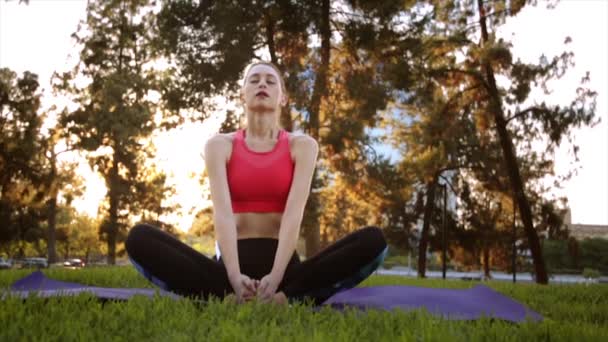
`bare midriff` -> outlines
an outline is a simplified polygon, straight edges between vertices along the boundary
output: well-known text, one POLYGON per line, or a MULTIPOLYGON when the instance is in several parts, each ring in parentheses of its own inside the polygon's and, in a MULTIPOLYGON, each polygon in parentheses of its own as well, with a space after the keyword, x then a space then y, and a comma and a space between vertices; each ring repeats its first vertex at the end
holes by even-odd
POLYGON ((278 240, 282 213, 234 213, 237 230, 237 239, 256 238, 274 238, 278 240))

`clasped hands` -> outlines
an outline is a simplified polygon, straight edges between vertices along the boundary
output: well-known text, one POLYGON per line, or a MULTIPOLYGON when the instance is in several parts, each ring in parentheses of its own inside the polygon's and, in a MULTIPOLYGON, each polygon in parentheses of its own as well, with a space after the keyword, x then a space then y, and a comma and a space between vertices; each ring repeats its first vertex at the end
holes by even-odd
POLYGON ((282 278, 271 273, 265 276, 260 280, 251 279, 247 275, 239 274, 229 278, 236 295, 238 303, 248 302, 256 298, 261 301, 266 303, 274 301, 281 302, 285 295, 281 293, 277 294, 276 292, 280 283, 282 278))

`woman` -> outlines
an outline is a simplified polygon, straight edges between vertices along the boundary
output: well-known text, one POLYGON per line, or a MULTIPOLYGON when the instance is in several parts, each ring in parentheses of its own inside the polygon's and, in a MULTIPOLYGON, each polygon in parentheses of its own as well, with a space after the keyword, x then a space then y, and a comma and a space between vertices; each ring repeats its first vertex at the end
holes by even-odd
POLYGON ((355 286, 373 272, 383 260, 387 249, 381 230, 375 227, 366 227, 338 241, 315 256, 301 262, 295 250, 305 206, 309 193, 318 151, 317 141, 306 135, 291 134, 280 129, 278 123, 280 110, 287 100, 284 82, 277 67, 270 63, 253 63, 245 72, 241 96, 247 119, 247 128, 228 134, 219 134, 209 139, 205 147, 205 161, 209 177, 215 230, 220 252, 219 260, 211 260, 167 234, 149 225, 138 225, 131 230, 126 242, 126 248, 133 264, 146 277, 161 288, 183 295, 208 297, 212 295, 221 298, 233 292, 238 302, 243 302, 256 298, 265 302, 284 303, 288 300, 311 300, 318 305, 338 291, 355 286))

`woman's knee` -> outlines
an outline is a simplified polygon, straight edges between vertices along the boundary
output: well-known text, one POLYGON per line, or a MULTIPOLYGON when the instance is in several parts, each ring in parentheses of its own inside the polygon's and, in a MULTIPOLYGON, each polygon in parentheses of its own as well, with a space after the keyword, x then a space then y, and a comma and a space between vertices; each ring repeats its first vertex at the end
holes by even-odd
POLYGON ((381 253, 387 247, 387 243, 385 239, 384 235, 382 231, 379 227, 373 226, 368 226, 358 231, 359 232, 362 242, 376 254, 381 253))
POLYGON ((125 248, 128 254, 132 256, 134 252, 137 253, 138 247, 145 243, 146 239, 149 239, 155 229, 153 226, 145 224, 138 224, 129 230, 125 243, 125 248))

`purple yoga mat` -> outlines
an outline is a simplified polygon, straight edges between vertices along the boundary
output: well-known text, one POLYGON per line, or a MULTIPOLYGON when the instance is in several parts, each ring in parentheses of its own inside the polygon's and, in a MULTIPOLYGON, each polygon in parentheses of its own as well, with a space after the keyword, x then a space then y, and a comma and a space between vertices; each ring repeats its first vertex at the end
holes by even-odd
MULTIPOLYGON (((499 293, 486 286, 479 285, 469 289, 443 289, 408 286, 380 286, 355 288, 343 291, 329 298, 324 304, 337 309, 342 309, 350 307, 361 309, 375 309, 386 310, 401 309, 405 311, 424 308, 432 314, 448 319, 457 320, 474 320, 485 316, 515 322, 522 322, 526 320, 538 321, 543 320, 542 316, 514 300, 499 293)), ((158 289, 112 288, 96 287, 48 279, 41 271, 36 271, 14 283, 9 293, 26 299, 32 292, 36 292, 38 296, 46 297, 78 294, 84 292, 89 292, 98 297, 103 299, 126 300, 135 295, 143 295, 151 298, 156 294, 177 299, 181 296, 158 289)))
POLYGON ((15 282, 11 287, 10 294, 25 298, 35 292, 38 296, 43 297, 63 296, 76 295, 81 293, 88 292, 101 299, 124 300, 130 299, 133 295, 140 295, 152 297, 156 294, 176 298, 180 298, 176 294, 158 289, 124 288, 110 288, 90 286, 74 283, 59 281, 48 278, 40 271, 35 271, 29 275, 15 282))
POLYGON ((429 288, 410 286, 383 286, 354 288, 339 293, 328 299, 324 304, 337 308, 352 307, 364 309, 372 308, 385 310, 400 309, 406 311, 424 308, 432 314, 455 320, 472 320, 484 317, 490 317, 515 322, 522 322, 527 320, 540 321, 544 318, 539 314, 527 308, 518 302, 484 285, 478 285, 469 289, 455 289, 429 288))

